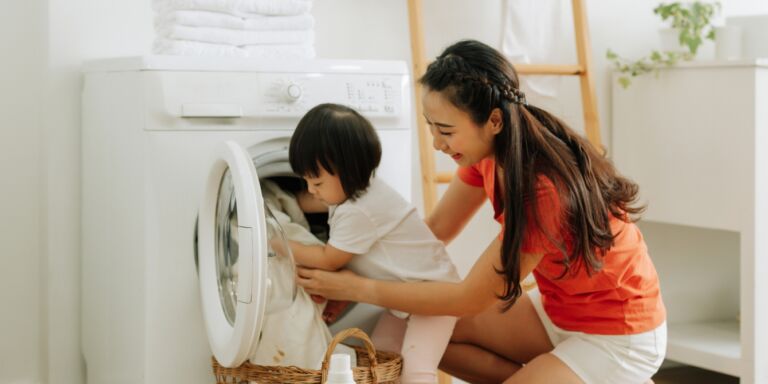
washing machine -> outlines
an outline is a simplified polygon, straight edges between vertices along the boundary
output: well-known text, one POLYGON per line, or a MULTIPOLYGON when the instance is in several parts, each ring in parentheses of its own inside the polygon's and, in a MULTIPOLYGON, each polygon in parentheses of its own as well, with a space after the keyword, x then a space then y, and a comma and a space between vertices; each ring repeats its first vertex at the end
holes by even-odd
MULTIPOLYGON (((275 297, 271 288, 287 279, 270 275, 270 263, 276 259, 268 244, 283 235, 260 197, 259 182, 266 178, 297 179, 288 166, 287 145, 293 130, 303 114, 317 104, 330 102, 351 106, 372 121, 381 140, 384 154, 376 174, 409 200, 412 195, 411 177, 412 93, 411 82, 405 62, 371 61, 348 61, 268 62, 237 59, 150 56, 92 61, 86 64, 82 94, 82 196, 81 343, 88 383, 164 383, 209 384, 215 382, 211 372, 212 347, 236 361, 243 361, 258 340, 259 326, 265 317, 290 305, 293 296, 275 297), (201 273, 204 262, 213 267, 213 277, 207 280, 201 273), (208 295, 215 305, 201 306, 201 297, 208 295)), ((333 329, 373 323, 377 308, 358 304, 333 329)))

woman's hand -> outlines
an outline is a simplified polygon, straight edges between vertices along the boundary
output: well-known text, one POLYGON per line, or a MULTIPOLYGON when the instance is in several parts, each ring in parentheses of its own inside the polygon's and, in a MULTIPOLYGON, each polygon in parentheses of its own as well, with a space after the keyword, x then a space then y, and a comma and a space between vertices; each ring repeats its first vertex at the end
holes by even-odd
POLYGON ((317 269, 313 269, 297 266, 297 284, 303 287, 305 291, 311 295, 318 295, 330 300, 360 301, 356 299, 365 293, 362 292, 364 286, 365 279, 350 271, 344 270, 336 272, 331 272, 317 269))

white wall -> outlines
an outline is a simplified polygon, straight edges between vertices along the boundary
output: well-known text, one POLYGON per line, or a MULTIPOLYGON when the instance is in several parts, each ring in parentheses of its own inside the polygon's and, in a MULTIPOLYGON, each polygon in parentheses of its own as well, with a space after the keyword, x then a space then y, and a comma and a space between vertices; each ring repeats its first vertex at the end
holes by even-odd
POLYGON ((723 13, 728 16, 760 14, 768 14, 768 2, 763 0, 725 0, 721 2, 723 9, 723 13))
POLYGON ((48 12, 49 24, 49 52, 50 79, 48 93, 49 112, 46 116, 43 143, 46 152, 47 186, 45 197, 47 212, 47 263, 48 293, 47 304, 49 315, 47 320, 48 384, 84 383, 84 370, 79 348, 80 326, 80 302, 79 298, 80 276, 79 248, 80 232, 80 162, 80 65, 84 60, 104 57, 147 54, 149 50, 152 38, 150 1, 120 0, 49 0, 48 12))
MULTIPOLYGON (((0 254, 0 305, 3 309, 0 324, 0 383, 83 383, 84 375, 79 350, 79 63, 90 58, 148 53, 152 38, 150 0, 27 0, 8 3, 0 14, 0 51, 4 52, 0 67, 0 113, 6 120, 0 127, 0 254), (43 84, 38 72, 47 64, 51 69, 45 97, 41 97, 43 84)), ((317 56, 327 58, 388 59, 410 60, 406 0, 316 0, 313 12, 317 19, 317 56)), ((604 52, 609 47, 626 56, 640 56, 656 45, 656 29, 660 24, 651 12, 656 0, 591 0, 587 3, 596 75, 599 107, 605 144, 610 142, 609 82, 604 52)), ((474 38, 499 47, 502 24, 502 0, 423 0, 425 40, 428 57, 434 57, 447 45, 461 38, 474 38)), ((465 271, 497 230, 487 207, 450 249, 461 269, 465 271)), ((582 126, 577 82, 566 81, 560 99, 546 104, 579 130, 582 126)), ((724 5, 725 14, 768 13, 768 2, 761 0, 727 0, 724 5)), ((449 170, 454 164, 438 155, 439 168, 449 170)), ((414 200, 422 200, 418 191, 414 200)))
POLYGON ((0 309, 0 383, 40 383, 44 359, 43 335, 45 275, 42 269, 41 248, 41 211, 42 174, 40 141, 42 104, 41 104, 45 43, 44 2, 39 0, 6 2, 0 15, 0 52, 3 52, 0 73, 0 115, 4 119, 0 125, 0 309))

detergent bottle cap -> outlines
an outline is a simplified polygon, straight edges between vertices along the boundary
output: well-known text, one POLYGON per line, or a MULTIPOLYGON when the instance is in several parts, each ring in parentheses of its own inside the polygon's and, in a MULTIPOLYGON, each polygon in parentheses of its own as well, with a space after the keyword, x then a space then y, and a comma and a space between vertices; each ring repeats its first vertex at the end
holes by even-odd
POLYGON ((330 360, 329 369, 326 384, 355 384, 353 377, 353 373, 350 361, 350 356, 346 354, 333 354, 330 360))

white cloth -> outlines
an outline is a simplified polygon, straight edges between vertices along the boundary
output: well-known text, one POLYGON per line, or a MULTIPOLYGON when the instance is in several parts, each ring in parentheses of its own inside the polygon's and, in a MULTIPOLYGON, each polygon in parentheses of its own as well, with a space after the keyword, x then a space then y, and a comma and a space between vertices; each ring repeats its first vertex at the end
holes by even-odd
MULTIPOLYGON (((294 302, 284 311, 266 315, 256 350, 250 358, 251 363, 263 365, 295 366, 307 369, 320 369, 323 357, 332 338, 331 333, 321 317, 322 310, 324 306, 313 302, 310 297, 303 289, 299 289, 294 302)), ((274 278, 278 276, 287 277, 293 281, 292 268, 284 263, 271 263, 270 268, 270 277, 274 278)), ((270 296, 280 297, 290 295, 291 284, 278 284, 272 283, 270 287, 270 296)), ((355 365, 356 354, 351 348, 339 344, 333 352, 350 354, 351 360, 355 365)))
MULTIPOLYGON (((571 1, 563 0, 531 1, 527 0, 506 0, 502 41, 502 52, 514 63, 528 63, 545 64, 566 63, 576 59, 570 59, 566 54, 574 51, 568 49, 568 43, 573 41, 572 35, 566 36, 562 25, 572 25, 572 21, 565 19, 563 10, 571 1)), ((527 90, 546 97, 556 97, 559 91, 561 82, 561 76, 526 76, 521 78, 521 82, 527 90)))
POLYGON ((205 27, 193 27, 173 24, 160 26, 156 31, 159 38, 175 40, 185 40, 238 46, 253 45, 264 45, 277 44, 281 45, 290 44, 312 44, 314 40, 314 30, 235 30, 223 28, 205 27))
POLYGON ((302 234, 300 236, 311 236, 311 238, 296 240, 306 244, 323 244, 309 233, 309 224, 294 195, 284 191, 276 182, 269 180, 261 180, 260 183, 262 192, 262 196, 266 204, 286 232, 286 236, 293 239, 295 232, 287 231, 285 226, 289 225, 294 226, 298 226, 308 233, 302 234))
POLYGON ((265 16, 257 15, 250 17, 240 17, 223 13, 204 11, 177 10, 158 15, 155 19, 155 25, 156 29, 161 29, 166 26, 173 25, 179 25, 195 27, 210 27, 243 30, 306 30, 313 29, 315 22, 314 17, 310 14, 306 14, 287 16, 265 16))
POLYGON ((261 334, 255 353, 251 356, 250 361, 255 364, 264 365, 296 366, 307 369, 319 369, 321 360, 332 337, 328 328, 322 320, 320 307, 312 301, 306 292, 299 290, 293 304, 285 311, 265 316, 261 334))
MULTIPOLYGON (((265 316, 259 341, 255 351, 250 358, 251 363, 262 365, 296 366, 307 369, 319 369, 326 350, 332 338, 331 333, 321 317, 323 305, 315 304, 303 289, 298 289, 294 303, 281 312, 270 313, 265 316)), ((309 232, 307 221, 293 196, 285 192, 275 182, 263 180, 261 185, 264 202, 280 225, 288 239, 312 245, 323 244, 309 232)), ((274 257, 268 261, 270 283, 268 290, 268 300, 278 300, 289 297, 295 285, 292 265, 285 262, 288 258, 274 257)), ((336 348, 335 352, 350 354, 354 362, 355 352, 344 345, 336 348)))
POLYGON ((157 13, 165 13, 174 10, 198 10, 218 12, 244 17, 256 15, 295 15, 307 13, 311 10, 312 0, 153 0, 153 7, 157 13))
POLYGON ((329 218, 330 233, 328 243, 334 247, 343 251, 356 254, 345 267, 363 276, 384 280, 413 281, 460 281, 459 276, 442 243, 434 235, 418 215, 415 207, 406 202, 398 193, 381 180, 373 178, 369 187, 357 200, 348 200, 339 205, 330 207, 329 218))
POLYGON ((269 59, 311 59, 315 57, 315 51, 313 45, 309 44, 265 45, 248 45, 241 47, 223 44, 215 44, 182 40, 160 39, 156 39, 153 48, 153 53, 158 54, 189 56, 239 57, 244 58, 269 59))

